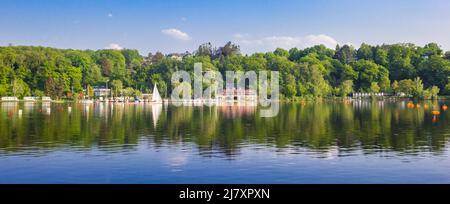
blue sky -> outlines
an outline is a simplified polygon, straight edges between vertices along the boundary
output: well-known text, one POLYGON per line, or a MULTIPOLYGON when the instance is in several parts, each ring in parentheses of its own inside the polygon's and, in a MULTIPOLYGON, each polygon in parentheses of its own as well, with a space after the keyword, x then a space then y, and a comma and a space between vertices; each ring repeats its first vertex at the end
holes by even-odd
POLYGON ((138 49, 144 56, 149 52, 161 51, 165 53, 191 51, 195 50, 200 43, 209 42, 219 46, 230 40, 239 44, 244 53, 272 50, 276 47, 290 48, 295 47, 302 48, 321 43, 333 48, 337 43, 342 44, 350 43, 358 47, 363 41, 372 44, 411 42, 420 45, 430 42, 438 42, 444 50, 450 50, 450 1, 442 0, 314 0, 307 1, 281 0, 240 0, 215 1, 211 0, 146 1, 120 0, 1 0, 0 5, 0 46, 11 45, 38 45, 62 48, 87 49, 118 48, 129 48, 138 49))

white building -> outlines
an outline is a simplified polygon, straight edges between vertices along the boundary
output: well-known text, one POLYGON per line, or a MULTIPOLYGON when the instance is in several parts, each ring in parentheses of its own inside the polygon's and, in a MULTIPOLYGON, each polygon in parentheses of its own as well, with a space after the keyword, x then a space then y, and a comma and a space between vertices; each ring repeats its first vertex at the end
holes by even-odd
POLYGON ((108 88, 109 89, 105 88, 96 88, 96 86, 93 90, 95 98, 96 97, 106 97, 110 95, 110 89, 108 88))
POLYGON ((227 88, 226 90, 225 88, 221 94, 217 95, 217 99, 220 101, 257 101, 257 94, 255 90, 249 89, 241 89, 231 88, 227 88))
POLYGON ((18 101, 18 98, 16 97, 3 97, 2 96, 1 101, 18 101))
POLYGON ((23 100, 26 101, 34 101, 38 100, 38 97, 24 97, 23 100))
POLYGON ((40 99, 43 101, 52 101, 52 99, 50 97, 44 96, 40 99))

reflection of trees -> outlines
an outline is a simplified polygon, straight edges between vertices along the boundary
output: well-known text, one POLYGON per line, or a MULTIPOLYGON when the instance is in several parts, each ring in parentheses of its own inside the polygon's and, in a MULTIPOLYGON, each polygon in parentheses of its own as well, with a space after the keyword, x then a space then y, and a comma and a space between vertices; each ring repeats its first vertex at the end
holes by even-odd
POLYGON ((88 105, 74 104, 51 104, 51 114, 45 114, 45 107, 39 104, 31 105, 1 105, 0 124, 0 148, 4 151, 21 151, 25 148, 42 148, 49 149, 76 146, 87 148, 97 147, 106 150, 133 148, 142 139, 148 140, 157 147, 166 144, 195 144, 204 155, 212 151, 218 151, 230 155, 237 154, 242 146, 255 144, 272 145, 278 148, 292 148, 299 147, 311 150, 326 150, 343 149, 350 151, 361 148, 367 153, 382 151, 414 152, 419 151, 432 151, 438 153, 445 147, 448 138, 450 114, 443 112, 439 117, 437 122, 432 122, 431 107, 436 104, 428 103, 429 109, 419 108, 407 108, 393 102, 357 102, 349 103, 327 101, 302 104, 282 104, 278 116, 271 118, 259 118, 259 108, 253 109, 210 107, 163 107, 158 114, 157 124, 153 113, 156 109, 148 105, 106 105, 92 104, 88 105), (23 109, 23 114, 20 118, 17 113, 18 109, 23 109), (73 110, 69 113, 66 106, 72 106, 73 110))

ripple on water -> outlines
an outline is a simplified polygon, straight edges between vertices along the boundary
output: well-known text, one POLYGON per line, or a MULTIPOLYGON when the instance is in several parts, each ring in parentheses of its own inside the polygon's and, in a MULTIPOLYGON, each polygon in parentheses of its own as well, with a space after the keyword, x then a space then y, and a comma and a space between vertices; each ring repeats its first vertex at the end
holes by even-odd
POLYGON ((450 167, 449 154, 450 121, 448 112, 442 112, 437 122, 432 121, 429 113, 421 109, 410 110, 395 102, 386 103, 382 106, 370 103, 347 105, 339 102, 329 103, 323 102, 319 104, 291 105, 281 106, 279 115, 273 118, 260 118, 251 111, 238 109, 171 107, 164 106, 161 111, 154 114, 152 108, 139 108, 132 106, 116 106, 112 108, 92 106, 88 115, 82 107, 74 106, 70 114, 64 109, 57 111, 59 107, 53 107, 49 116, 37 109, 31 110, 21 118, 10 116, 5 111, 13 111, 22 105, 0 108, 0 181, 18 181, 67 182, 113 182, 124 181, 173 183, 178 182, 276 182, 284 183, 363 182, 385 181, 390 182, 438 182, 449 181, 448 171, 450 167))

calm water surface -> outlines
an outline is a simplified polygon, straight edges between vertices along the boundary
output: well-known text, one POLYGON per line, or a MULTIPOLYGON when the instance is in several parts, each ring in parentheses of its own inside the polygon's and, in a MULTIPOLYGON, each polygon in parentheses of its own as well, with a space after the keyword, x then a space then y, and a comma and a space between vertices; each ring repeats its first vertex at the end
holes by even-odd
POLYGON ((182 107, 142 104, 99 104, 15 103, 0 102, 0 183, 450 183, 450 156, 449 149, 450 127, 450 109, 435 117, 431 113, 432 109, 442 105, 445 101, 421 103, 421 108, 408 108, 405 102, 366 101, 352 103, 328 102, 301 104, 283 104, 277 117, 271 118, 260 118, 258 107, 182 107))

